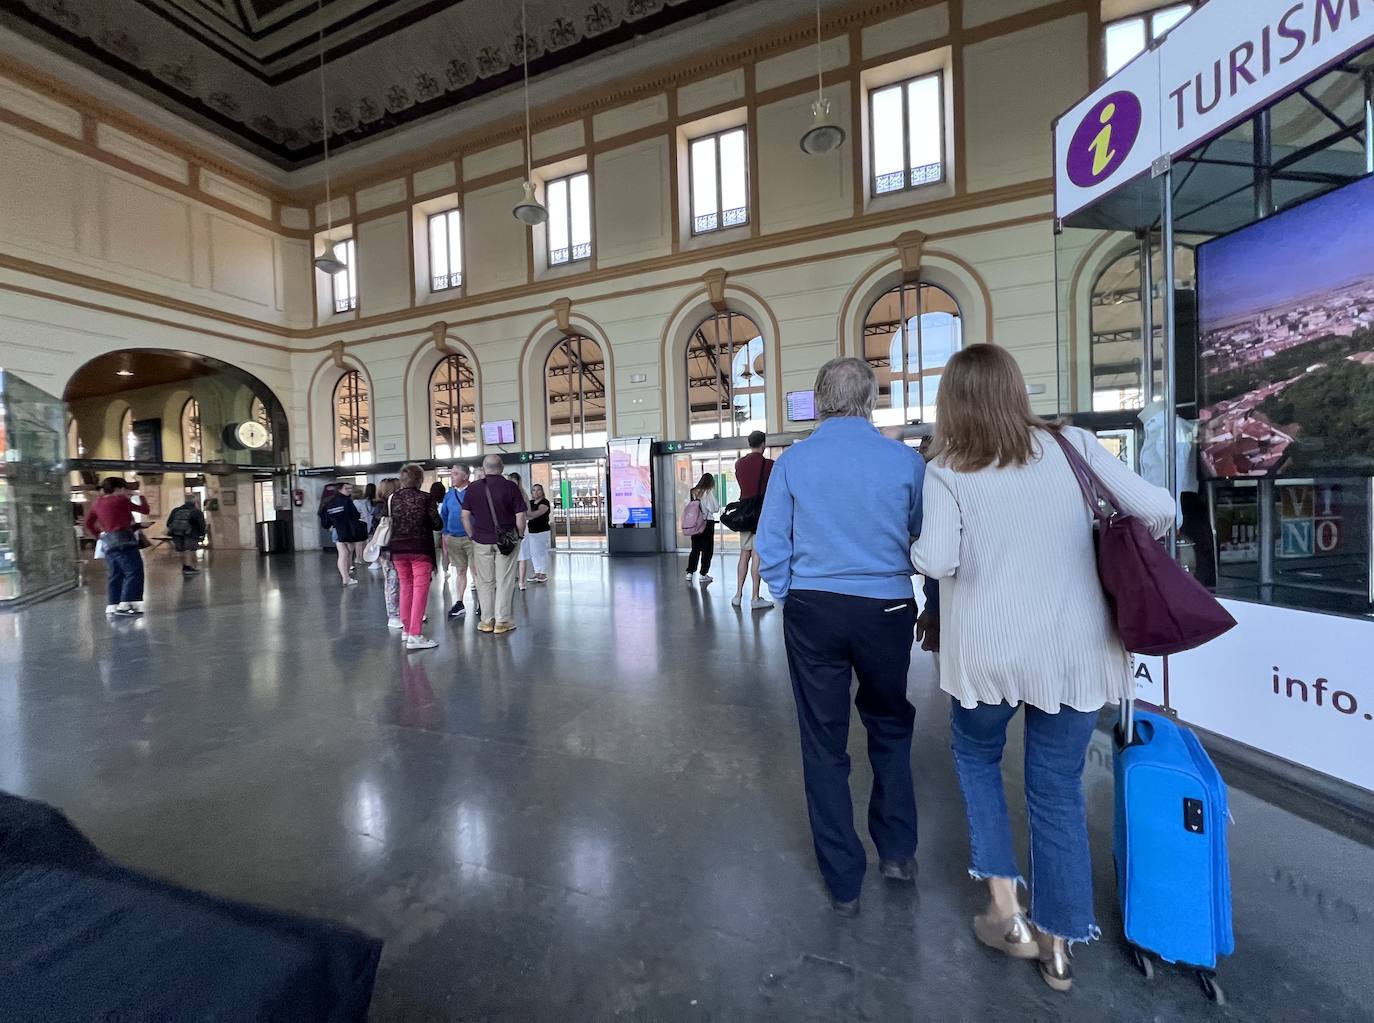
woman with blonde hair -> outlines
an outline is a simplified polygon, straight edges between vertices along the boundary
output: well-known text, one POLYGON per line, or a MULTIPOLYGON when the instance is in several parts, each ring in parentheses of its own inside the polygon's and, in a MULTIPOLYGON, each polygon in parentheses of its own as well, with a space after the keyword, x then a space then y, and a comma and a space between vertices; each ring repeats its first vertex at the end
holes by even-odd
POLYGON ((924 523, 912 557, 917 571, 940 582, 940 681, 952 698, 952 747, 970 829, 971 877, 987 881, 991 903, 972 923, 978 940, 1014 958, 1037 959, 1045 982, 1058 992, 1071 989, 1068 947, 1100 936, 1093 916, 1092 873, 1082 781, 1086 752, 1101 708, 1133 696, 1133 676, 1097 576, 1091 516, 1060 443, 1080 451, 1126 513, 1140 518, 1157 538, 1172 524, 1174 505, 1168 493, 1131 472, 1086 431, 1040 420, 1032 412, 1020 368, 1003 348, 979 343, 952 356, 939 383, 935 439, 924 487, 924 523), (1024 884, 1012 838, 1000 767, 1008 724, 1024 709, 1024 785, 1030 832, 1030 910, 1023 911, 1016 886, 1024 884))

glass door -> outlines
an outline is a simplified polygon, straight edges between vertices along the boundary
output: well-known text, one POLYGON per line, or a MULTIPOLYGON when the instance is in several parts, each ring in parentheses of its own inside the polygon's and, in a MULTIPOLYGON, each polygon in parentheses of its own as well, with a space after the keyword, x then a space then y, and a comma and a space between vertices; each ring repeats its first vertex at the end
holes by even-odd
MULTIPOLYGON (((552 544, 556 550, 604 554, 607 546, 606 460, 601 458, 581 461, 548 463, 549 483, 545 484, 546 492, 553 506, 552 544)), ((532 477, 537 482, 542 482, 537 475, 532 477)))
MULTIPOLYGON (((738 459, 749 452, 747 448, 742 449, 692 453, 675 455, 673 459, 674 505, 678 517, 689 498, 690 492, 704 473, 710 473, 715 478, 715 495, 722 508, 739 499, 740 491, 735 476, 735 465, 738 459)), ((738 553, 740 548, 740 535, 720 525, 716 534, 716 552, 738 553)), ((678 531, 676 539, 679 551, 690 551, 690 539, 678 531)), ((784 447, 765 448, 765 456, 775 460, 783 453, 784 447)))

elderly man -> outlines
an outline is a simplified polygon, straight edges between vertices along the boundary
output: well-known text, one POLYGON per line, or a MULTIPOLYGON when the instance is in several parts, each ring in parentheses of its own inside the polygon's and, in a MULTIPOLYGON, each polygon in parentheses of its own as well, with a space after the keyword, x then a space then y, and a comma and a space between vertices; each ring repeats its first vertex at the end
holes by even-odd
POLYGON ((884 878, 904 884, 914 880, 917 823, 910 760, 914 710, 905 695, 916 616, 909 546, 920 530, 924 463, 916 451, 882 436, 869 421, 878 394, 875 374, 864 361, 850 358, 829 361, 818 373, 815 390, 821 423, 809 439, 788 449, 777 461, 769 482, 756 541, 763 576, 773 596, 784 603, 784 635, 798 716, 808 808, 817 860, 837 912, 856 915, 867 856, 853 825, 847 748, 851 678, 857 676, 856 705, 865 728, 874 780, 867 819, 884 878))
POLYGON ((503 476, 504 464, 499 454, 488 454, 483 461, 483 477, 470 483, 464 495, 461 515, 463 527, 473 544, 472 561, 477 582, 480 619, 478 630, 485 633, 504 634, 514 630, 513 605, 519 550, 519 538, 524 534, 528 509, 520 487, 503 476), (503 554, 498 546, 502 534, 515 534, 515 548, 503 554))
POLYGON ((454 570, 454 592, 457 598, 448 613, 448 618, 462 618, 466 612, 463 598, 466 588, 469 569, 472 565, 473 544, 462 522, 463 499, 469 484, 469 471, 466 465, 454 464, 451 469, 451 484, 445 495, 440 508, 440 515, 443 525, 443 544, 448 563, 454 570))

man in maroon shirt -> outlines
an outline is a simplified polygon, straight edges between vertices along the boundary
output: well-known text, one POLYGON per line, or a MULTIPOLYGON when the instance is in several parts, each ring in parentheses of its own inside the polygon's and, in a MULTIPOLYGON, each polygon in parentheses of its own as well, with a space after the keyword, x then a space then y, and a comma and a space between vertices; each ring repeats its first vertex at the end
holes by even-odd
MULTIPOLYGON (((737 460, 735 467, 735 477, 740 493, 740 500, 763 498, 774 461, 763 454, 767 434, 756 430, 747 437, 751 452, 737 460)), ((760 560, 754 548, 755 533, 743 531, 740 535, 741 550, 737 568, 737 589, 732 601, 733 606, 741 606, 745 581, 752 567, 752 598, 750 604, 751 609, 761 609, 774 606, 772 600, 760 597, 760 560)))
POLYGON ((134 527, 134 512, 148 514, 149 508, 144 498, 137 494, 130 498, 128 482, 118 477, 107 477, 101 484, 102 496, 94 502, 84 518, 85 527, 91 535, 105 538, 105 558, 107 565, 107 615, 135 615, 143 613, 144 568, 137 533, 134 527))
POLYGON ((496 543, 501 532, 514 529, 524 536, 528 508, 520 487, 503 476, 504 467, 500 454, 488 454, 483 461, 483 477, 469 484, 463 498, 461 515, 464 531, 472 539, 473 553, 472 563, 477 585, 480 614, 479 632, 503 634, 514 630, 513 604, 519 552, 518 547, 509 554, 502 554, 496 543))

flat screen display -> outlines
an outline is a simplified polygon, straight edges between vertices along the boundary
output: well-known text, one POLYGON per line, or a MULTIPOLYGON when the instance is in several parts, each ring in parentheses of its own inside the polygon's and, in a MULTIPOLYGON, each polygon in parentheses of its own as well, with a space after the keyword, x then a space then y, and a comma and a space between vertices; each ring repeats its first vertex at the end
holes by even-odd
POLYGON ((611 440, 609 444, 611 507, 611 523, 618 526, 647 526, 653 524, 651 461, 652 438, 623 438, 611 440))
POLYGON ((1200 386, 1200 450, 1203 473, 1211 478, 1358 476, 1374 474, 1374 181, 1371 177, 1200 246, 1197 252, 1200 386))
POLYGON ((515 443, 515 425, 512 419, 502 421, 486 422, 482 424, 483 442, 488 445, 509 445, 515 443))
POLYGON ((813 390, 787 392, 786 396, 787 418, 789 422, 807 422, 816 420, 816 413, 815 394, 813 390))

